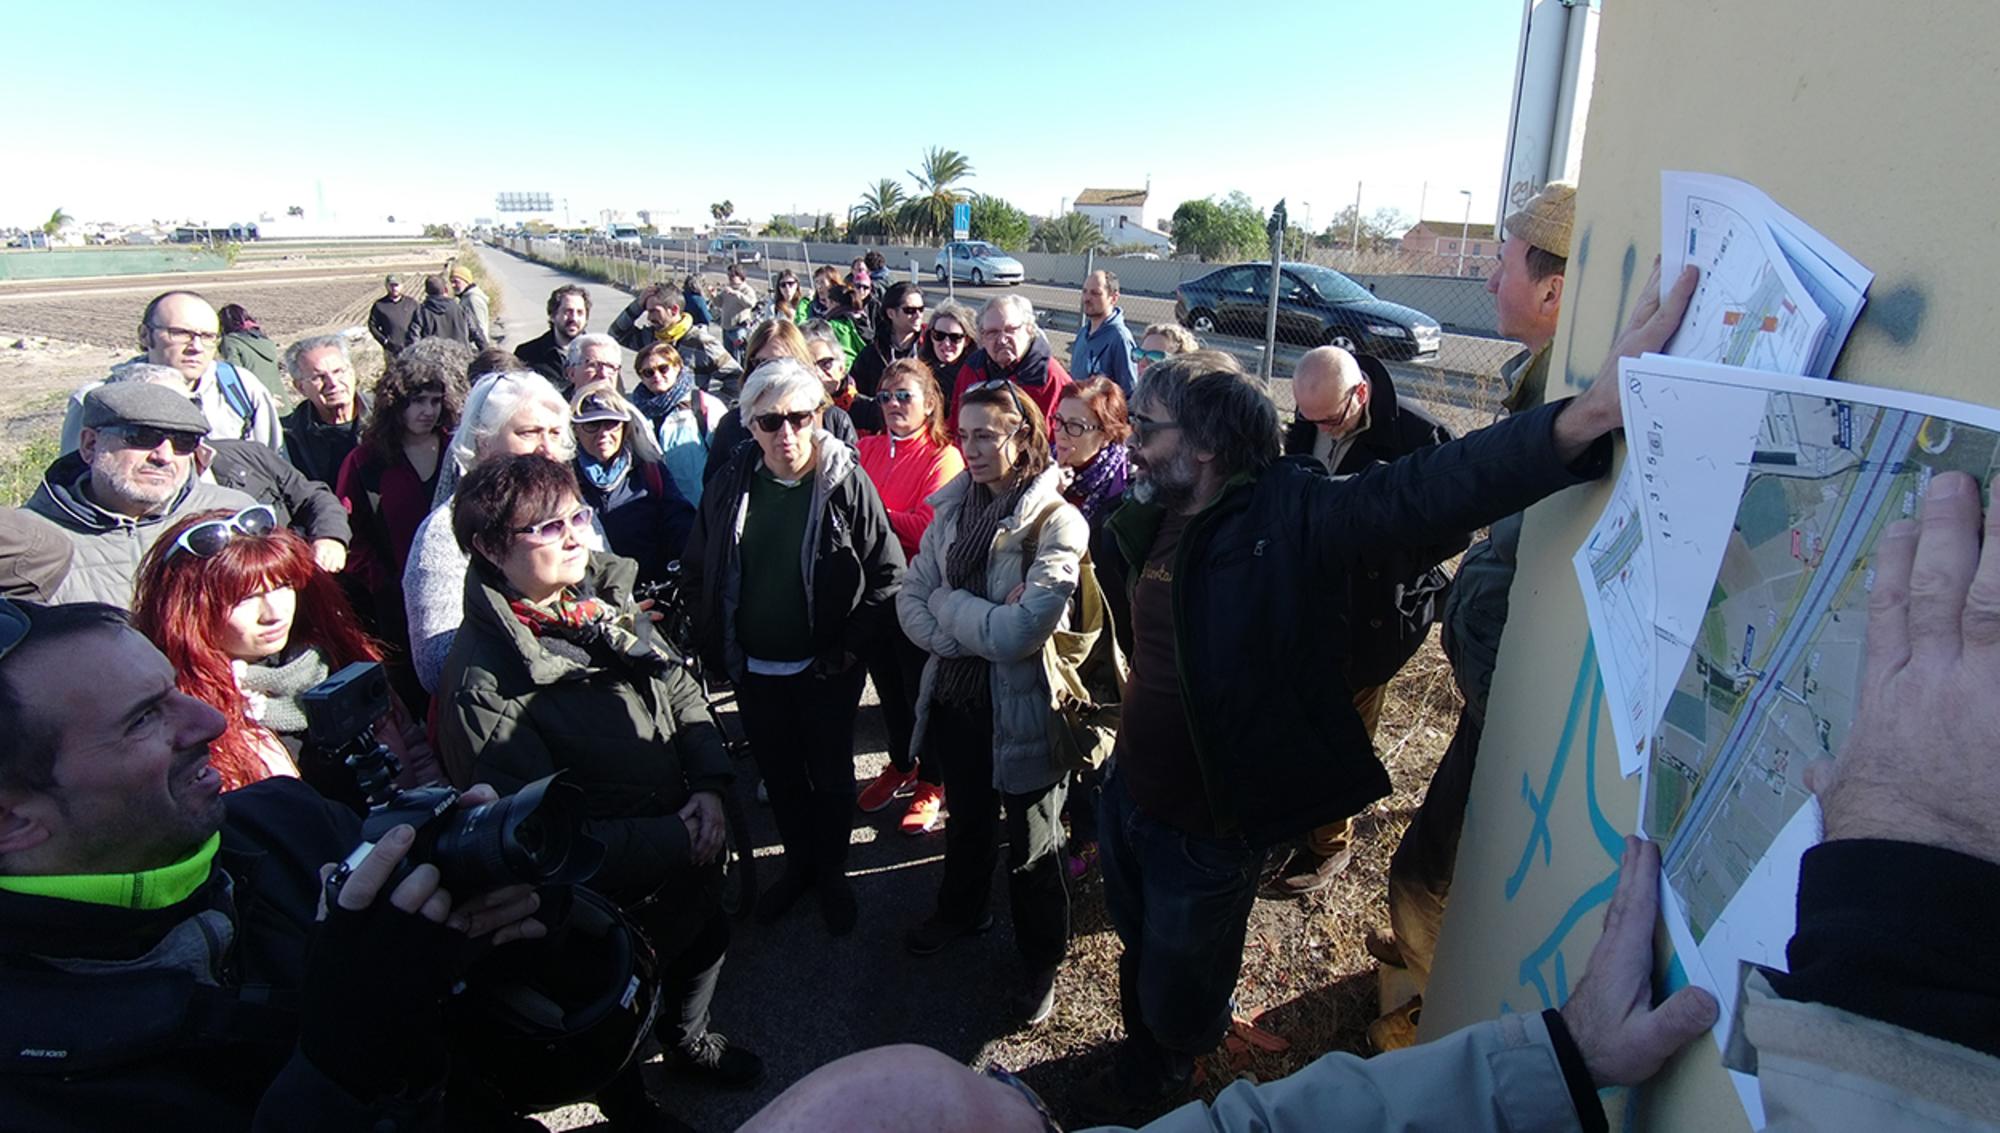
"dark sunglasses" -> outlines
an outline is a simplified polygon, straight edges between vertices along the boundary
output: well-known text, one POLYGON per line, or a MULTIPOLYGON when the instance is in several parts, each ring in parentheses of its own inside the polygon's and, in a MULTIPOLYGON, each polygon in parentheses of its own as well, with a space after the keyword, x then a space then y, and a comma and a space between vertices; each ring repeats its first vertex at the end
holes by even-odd
POLYGON ((965 333, 943 332, 933 330, 928 333, 932 341, 952 344, 964 342, 968 337, 965 333))
POLYGON ((148 426, 114 426, 104 430, 120 437, 128 448, 150 451, 157 449, 163 442, 170 442, 176 455, 189 455, 195 452, 201 444, 201 436, 194 433, 166 430, 148 426))
POLYGON ((915 400, 918 396, 916 392, 908 389, 878 391, 874 396, 878 404, 887 405, 893 402, 907 404, 915 400))
POLYGON ((926 309, 924 305, 919 304, 915 306, 903 306, 899 308, 900 312, 907 316, 914 316, 923 314, 926 309))
POLYGON ((813 420, 815 411, 798 411, 789 413, 766 413, 757 415, 752 419, 757 428, 764 432, 774 434, 779 433, 784 425, 790 424, 795 432, 803 432, 813 420))
POLYGON ((1141 349, 1135 347, 1130 355, 1135 362, 1159 363, 1165 360, 1168 355, 1166 351, 1141 349))
POLYGON ((270 535, 278 526, 277 516, 269 506, 258 504, 239 511, 231 517, 197 523, 184 530, 175 541, 167 557, 186 552, 202 558, 213 557, 237 538, 255 538, 270 535))
POLYGON ((660 365, 637 371, 640 377, 661 377, 670 376, 678 373, 681 367, 672 365, 660 365))

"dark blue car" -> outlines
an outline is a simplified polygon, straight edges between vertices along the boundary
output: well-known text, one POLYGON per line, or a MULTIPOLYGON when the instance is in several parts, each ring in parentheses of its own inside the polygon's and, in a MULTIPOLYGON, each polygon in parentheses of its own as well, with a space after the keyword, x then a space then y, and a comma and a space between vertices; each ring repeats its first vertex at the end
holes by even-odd
MULTIPOLYGON (((1371 291, 1339 272, 1314 264, 1284 263, 1280 265, 1277 331, 1279 340, 1315 346, 1325 344, 1388 360, 1434 359, 1441 341, 1439 322, 1418 310, 1376 298, 1371 291)), ((1271 264, 1266 261, 1227 266, 1182 284, 1176 291, 1176 320, 1202 336, 1218 333, 1263 338, 1270 298, 1271 264)))

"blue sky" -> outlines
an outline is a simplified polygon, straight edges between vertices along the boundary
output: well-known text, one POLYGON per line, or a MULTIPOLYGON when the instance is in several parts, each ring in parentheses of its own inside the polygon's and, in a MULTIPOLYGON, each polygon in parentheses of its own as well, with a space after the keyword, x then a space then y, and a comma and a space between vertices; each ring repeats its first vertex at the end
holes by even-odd
POLYGON ((1180 0, 1100 6, 1073 3, 947 4, 424 3, 145 4, 86 1, 9 5, 9 57, 0 77, 9 173, 0 179, 0 224, 38 224, 58 205, 80 219, 230 221, 299 205, 316 214, 449 220, 491 215, 496 190, 551 191, 580 221, 608 208, 706 220, 708 202, 729 198, 740 215, 846 210, 877 177, 906 178, 927 145, 954 147, 973 158, 971 187, 1047 215, 1085 187, 1153 187, 1149 220, 1185 199, 1242 189, 1264 208, 1282 196, 1320 227, 1362 188, 1362 206, 1457 219, 1473 189, 1473 220, 1490 219, 1496 204, 1521 10, 1517 0, 1328 0, 1282 3, 1180 0))

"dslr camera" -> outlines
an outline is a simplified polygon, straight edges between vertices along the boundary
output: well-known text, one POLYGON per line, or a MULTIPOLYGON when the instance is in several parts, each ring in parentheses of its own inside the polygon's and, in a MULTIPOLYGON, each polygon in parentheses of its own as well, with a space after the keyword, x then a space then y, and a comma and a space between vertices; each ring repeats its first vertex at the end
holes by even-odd
POLYGON ((457 893, 472 893, 513 884, 578 883, 594 873, 605 852, 602 844, 582 832, 584 794, 557 774, 532 782, 511 796, 474 807, 458 808, 459 791, 445 785, 399 789, 394 782, 402 767, 376 736, 377 723, 390 712, 390 686, 380 663, 356 661, 300 696, 308 722, 309 742, 351 768, 370 808, 363 822, 364 850, 397 825, 410 825, 417 833, 412 849, 397 868, 398 879, 426 861, 438 868, 443 886, 457 893))

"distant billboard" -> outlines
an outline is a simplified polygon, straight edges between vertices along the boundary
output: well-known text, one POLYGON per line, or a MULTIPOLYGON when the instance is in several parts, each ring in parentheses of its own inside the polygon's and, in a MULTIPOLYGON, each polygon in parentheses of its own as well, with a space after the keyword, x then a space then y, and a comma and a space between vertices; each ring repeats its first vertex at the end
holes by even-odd
POLYGON ((496 209, 503 213, 527 213, 548 212, 553 210, 553 195, 545 192, 501 192, 496 195, 496 209))

